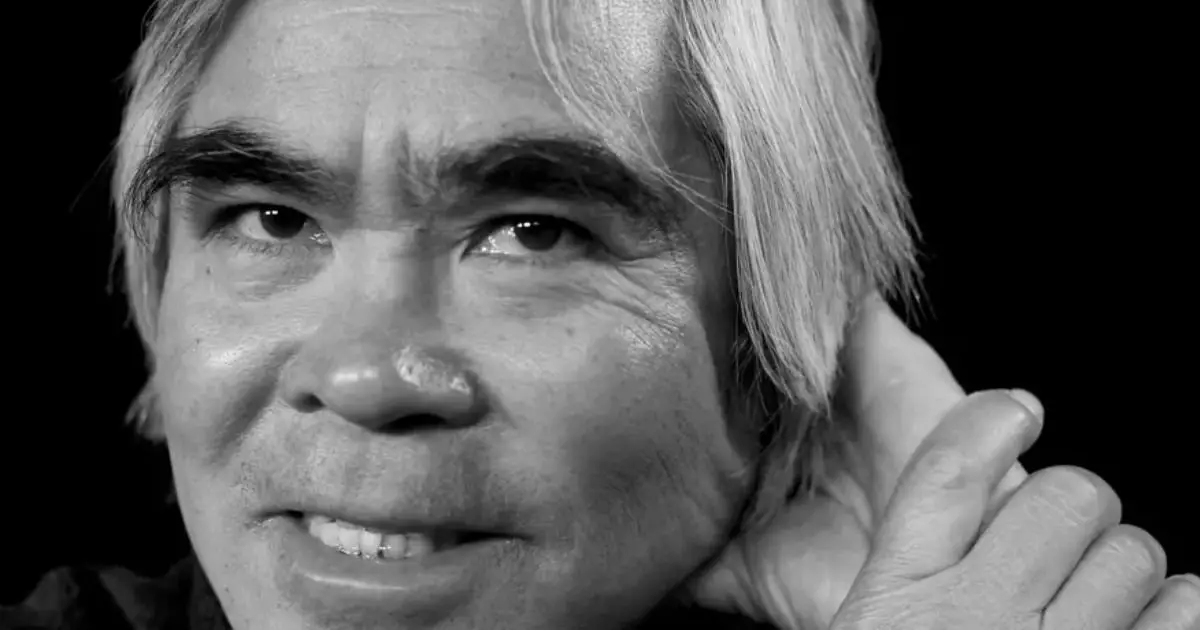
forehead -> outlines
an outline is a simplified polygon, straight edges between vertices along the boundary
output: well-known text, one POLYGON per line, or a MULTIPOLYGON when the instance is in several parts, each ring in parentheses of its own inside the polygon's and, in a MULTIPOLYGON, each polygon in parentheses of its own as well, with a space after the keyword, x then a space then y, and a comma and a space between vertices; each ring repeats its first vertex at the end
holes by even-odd
MULTIPOLYGON (((379 134, 403 131, 409 142, 445 142, 449 136, 464 140, 513 128, 570 126, 566 107, 543 73, 529 28, 530 16, 538 29, 546 28, 535 0, 529 16, 522 0, 260 0, 248 2, 236 16, 200 82, 183 124, 207 125, 229 117, 258 118, 282 128, 324 154, 356 150, 379 134)), ((645 116, 640 129, 629 128, 623 132, 634 136, 648 132, 668 151, 682 130, 670 106, 665 53, 670 40, 666 2, 658 0, 604 0, 570 5, 550 0, 560 11, 553 22, 556 46, 586 100, 605 97, 598 87, 605 76, 617 76, 636 103, 619 104, 618 109, 634 106, 645 116)))
MULTIPOLYGON (((296 69, 312 64, 336 65, 363 61, 351 54, 340 59, 320 56, 336 49, 358 52, 377 51, 376 62, 387 63, 397 54, 416 54, 415 47, 428 46, 433 58, 459 50, 467 57, 483 51, 485 61, 529 63, 528 30, 531 21, 541 28, 547 15, 554 15, 557 38, 585 61, 594 61, 597 54, 614 55, 625 73, 649 75, 660 69, 670 16, 668 0, 591 0, 579 3, 544 0, 249 0, 241 5, 236 26, 265 38, 275 35, 277 40, 261 39, 257 51, 283 51, 279 59, 289 60, 296 69), (342 31, 340 41, 321 40, 320 28, 338 24, 355 28, 342 31), (390 37, 383 39, 373 36, 383 32, 390 37), (317 32, 317 41, 308 38, 317 32), (307 48, 315 44, 323 50, 307 48), (318 52, 317 58, 307 53, 318 52)), ((267 71, 284 69, 272 65, 267 71)))

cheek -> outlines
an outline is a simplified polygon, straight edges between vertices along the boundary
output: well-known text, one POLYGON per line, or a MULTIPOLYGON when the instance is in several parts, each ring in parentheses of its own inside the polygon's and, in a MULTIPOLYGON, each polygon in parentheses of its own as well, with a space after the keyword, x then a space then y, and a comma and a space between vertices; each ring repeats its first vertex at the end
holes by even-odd
POLYGON ((591 416, 586 426, 577 427, 571 447, 579 452, 588 487, 583 495, 601 503, 630 501, 649 516, 662 517, 658 512, 669 509, 697 526, 693 534, 702 540, 716 535, 739 498, 741 460, 733 447, 717 393, 714 366, 700 327, 690 325, 677 337, 666 339, 645 330, 627 330, 602 362, 610 366, 608 379, 601 380, 611 399, 605 414, 591 416))
POLYGON ((156 361, 154 380, 167 440, 174 457, 184 457, 212 467, 228 457, 236 439, 273 399, 277 369, 298 329, 305 325, 302 305, 274 301, 249 308, 232 303, 203 262, 185 262, 171 267, 165 280, 155 349, 156 361))
MULTIPOLYGON (((584 536, 626 536, 631 545, 670 548, 669 553, 696 554, 696 546, 706 546, 725 534, 750 487, 748 455, 726 421, 709 332, 733 326, 715 289, 699 283, 700 270, 680 257, 665 257, 608 271, 582 286, 563 287, 571 299, 528 301, 535 305, 553 303, 557 308, 512 307, 522 302, 481 300, 458 310, 478 314, 461 325, 470 335, 483 377, 519 437, 503 447, 508 459, 502 466, 536 476, 549 501, 563 506, 563 520, 592 530, 584 536)), ((726 343, 727 335, 716 335, 717 343, 726 343)))
POLYGON ((501 364, 508 367, 491 383, 504 388, 499 396, 514 427, 514 439, 498 445, 497 467, 529 481, 549 530, 558 532, 557 540, 546 540, 549 561, 541 565, 536 590, 557 601, 571 602, 571 611, 600 618, 618 611, 646 611, 721 549, 751 488, 746 462, 732 446, 717 396, 715 373, 702 326, 693 321, 670 333, 644 322, 615 328, 577 323, 570 336, 562 326, 544 326, 509 356, 544 357, 538 365, 501 361, 486 368, 495 377, 501 364), (603 609, 591 610, 592 602, 603 603, 603 609))
POLYGON ((522 342, 503 341, 484 359, 485 378, 499 391, 497 396, 521 437, 506 448, 510 461, 504 464, 529 470, 555 491, 565 512, 564 519, 591 530, 587 535, 599 537, 626 534, 639 546, 665 544, 684 554, 681 546, 708 545, 725 532, 748 489, 745 461, 733 446, 719 401, 715 371, 704 330, 694 316, 669 327, 612 316, 590 309, 564 321, 498 337, 522 342), (626 322, 613 326, 613 318, 626 322))

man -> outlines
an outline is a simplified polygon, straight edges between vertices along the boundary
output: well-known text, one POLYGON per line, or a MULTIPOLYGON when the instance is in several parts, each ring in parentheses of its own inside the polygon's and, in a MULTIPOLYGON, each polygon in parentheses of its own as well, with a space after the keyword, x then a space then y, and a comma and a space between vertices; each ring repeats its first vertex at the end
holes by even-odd
MULTIPOLYGON (((1161 550, 1143 531, 1115 526, 1112 492, 1083 473, 1057 470, 1026 480, 1014 459, 1037 435, 1042 413, 1032 397, 994 392, 967 398, 869 293, 904 288, 912 273, 903 196, 881 139, 866 65, 870 36, 861 5, 829 2, 606 2, 573 6, 512 1, 184 0, 161 3, 137 62, 116 179, 132 307, 152 361, 153 376, 139 409, 144 429, 169 447, 180 507, 202 571, 190 624, 240 628, 363 627, 614 628, 652 619, 676 622, 686 599, 790 627, 831 623, 836 627, 1086 627, 1071 623, 1195 623, 1196 590, 1185 578, 1163 585, 1161 550), (850 371, 842 391, 846 420, 832 402, 839 355, 850 371), (210 582, 221 612, 201 603, 210 582)), ((123 587, 105 579, 118 608, 157 617, 154 587, 123 587)))

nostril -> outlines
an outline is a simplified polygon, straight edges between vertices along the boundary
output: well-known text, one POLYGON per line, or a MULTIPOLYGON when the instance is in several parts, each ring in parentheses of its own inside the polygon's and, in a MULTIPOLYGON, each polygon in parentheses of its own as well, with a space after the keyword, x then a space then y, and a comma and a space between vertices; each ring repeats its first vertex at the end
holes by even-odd
POLYGON ((308 393, 296 397, 289 401, 290 405, 299 412, 306 413, 310 413, 321 409, 325 407, 324 403, 319 397, 314 394, 308 393))

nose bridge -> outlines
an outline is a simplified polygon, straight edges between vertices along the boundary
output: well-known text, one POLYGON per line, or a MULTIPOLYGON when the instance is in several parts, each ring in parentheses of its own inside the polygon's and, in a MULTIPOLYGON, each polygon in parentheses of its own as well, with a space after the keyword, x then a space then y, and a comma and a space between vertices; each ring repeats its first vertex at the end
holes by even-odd
POLYGON ((463 353, 455 349, 447 335, 430 291, 402 291, 360 293, 344 302, 301 347, 285 369, 280 382, 280 397, 288 405, 306 414, 324 410, 372 430, 404 431, 434 425, 461 427, 475 423, 485 412, 477 377, 463 353))

